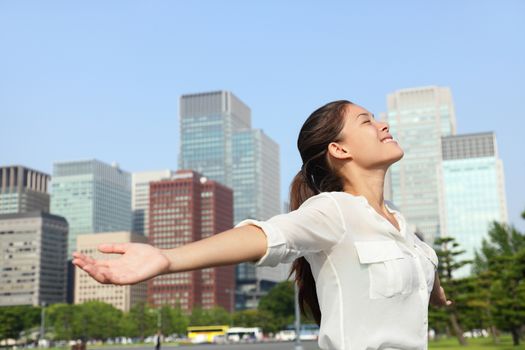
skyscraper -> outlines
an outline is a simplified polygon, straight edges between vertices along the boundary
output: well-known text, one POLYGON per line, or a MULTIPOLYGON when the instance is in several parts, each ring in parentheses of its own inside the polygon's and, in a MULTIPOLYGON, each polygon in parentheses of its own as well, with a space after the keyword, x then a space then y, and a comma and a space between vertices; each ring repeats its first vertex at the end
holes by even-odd
POLYGON ((48 185, 50 176, 42 172, 25 167, 16 165, 17 166, 8 166, 0 167, 0 214, 15 213, 21 213, 37 211, 49 212, 50 202, 50 197, 48 193, 48 185))
POLYGON ((0 306, 21 305, 28 305, 39 306, 44 302, 48 304, 66 301, 66 264, 68 224, 64 218, 39 211, 11 214, 0 214, 0 306))
MULTIPOLYGON (((439 175, 441 179, 440 203, 441 231, 442 235, 454 237, 462 249, 467 251, 458 258, 462 259, 473 259, 475 250, 481 248, 482 239, 486 238, 491 221, 507 222, 508 218, 504 182, 504 174, 502 161, 498 157, 497 147, 495 134, 491 132, 466 134, 442 137, 442 148, 443 162, 439 170, 439 175)), ((468 273, 468 266, 457 273, 463 275, 468 273)))
MULTIPOLYGON (((131 189, 130 174, 120 169, 117 164, 109 165, 97 160, 86 160, 82 161, 58 162, 53 165, 53 173, 51 203, 51 212, 65 217, 69 224, 68 253, 68 260, 76 247, 76 237, 80 234, 131 230, 131 189)), ((67 279, 67 301, 72 304, 74 289, 74 268, 72 264, 68 264, 67 279)))
MULTIPOLYGON (((251 110, 231 92, 218 91, 181 96, 180 101, 181 149, 178 167, 195 170, 212 179, 234 189, 234 223, 250 218, 264 220, 281 213, 280 198, 279 147, 275 142, 260 130, 251 130, 251 110)), ((252 264, 240 264, 237 268, 238 305, 243 303, 242 300, 255 300, 255 307, 261 292, 261 286, 272 285, 281 280, 282 273, 279 268, 257 268, 252 264)))
POLYGON ((160 171, 152 171, 132 173, 132 209, 133 217, 132 232, 143 235, 147 237, 149 230, 149 194, 150 182, 154 181, 158 181, 162 179, 169 178, 175 173, 170 170, 162 170, 160 171))
POLYGON ((232 176, 232 141, 233 133, 240 130, 251 128, 251 109, 230 92, 222 91, 201 93, 184 95, 180 99, 180 127, 181 137, 179 169, 192 169, 233 189, 232 176))
POLYGON ((425 241, 431 243, 440 234, 438 168, 442 159, 441 136, 455 135, 456 125, 455 112, 450 89, 445 87, 430 86, 399 90, 387 95, 387 120, 390 126, 390 131, 405 152, 404 158, 390 168, 392 200, 400 208, 410 224, 423 234, 425 241))
POLYGON ((68 257, 76 248, 76 238, 78 234, 117 231, 131 231, 131 191, 130 174, 120 169, 117 164, 109 165, 97 160, 87 160, 84 161, 58 162, 54 164, 51 201, 51 209, 52 213, 65 217, 69 224, 68 257))
MULTIPOLYGON (((230 189, 219 183, 207 179, 196 172, 189 170, 179 170, 172 178, 150 183, 150 219, 149 242, 155 247, 167 249, 193 242, 233 227, 233 195, 230 189)), ((148 299, 150 304, 157 306, 166 304, 174 306, 179 305, 183 309, 189 311, 197 304, 207 308, 218 305, 230 310, 234 288, 234 272, 233 267, 229 266, 159 276, 148 282, 148 299)))
MULTIPOLYGON (((233 169, 232 173, 234 186, 235 222, 239 222, 247 218, 257 218, 264 221, 275 215, 279 214, 278 209, 280 205, 280 179, 279 146, 260 129, 246 129, 233 134, 233 169)), ((257 308, 258 299, 278 281, 283 281, 283 266, 271 267, 257 267, 250 263, 242 263, 236 266, 237 285, 243 293, 239 293, 238 298, 244 300, 238 302, 240 308, 257 308)))
POLYGON ((234 186, 235 222, 239 222, 247 218, 259 218, 259 220, 265 220, 280 213, 280 175, 279 146, 260 129, 248 129, 234 133, 232 140, 233 148, 232 176, 234 186))

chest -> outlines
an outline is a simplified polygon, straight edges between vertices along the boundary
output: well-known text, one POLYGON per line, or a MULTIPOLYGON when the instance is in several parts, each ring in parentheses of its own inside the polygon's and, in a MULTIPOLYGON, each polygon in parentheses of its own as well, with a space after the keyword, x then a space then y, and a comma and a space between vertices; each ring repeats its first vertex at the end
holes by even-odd
POLYGON ((433 287, 434 269, 431 262, 417 245, 410 247, 392 240, 358 241, 353 242, 355 252, 356 262, 361 273, 361 279, 368 282, 363 284, 368 285, 370 299, 388 298, 397 295, 410 294, 416 292, 421 292, 430 293, 433 287))

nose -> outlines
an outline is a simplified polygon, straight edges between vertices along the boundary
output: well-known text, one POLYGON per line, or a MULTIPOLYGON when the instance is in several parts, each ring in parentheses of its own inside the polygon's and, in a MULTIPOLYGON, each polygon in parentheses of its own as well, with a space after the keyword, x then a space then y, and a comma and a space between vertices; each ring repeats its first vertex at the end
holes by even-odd
POLYGON ((377 122, 378 127, 380 131, 384 131, 388 132, 389 130, 389 124, 385 121, 379 121, 381 122, 377 122))

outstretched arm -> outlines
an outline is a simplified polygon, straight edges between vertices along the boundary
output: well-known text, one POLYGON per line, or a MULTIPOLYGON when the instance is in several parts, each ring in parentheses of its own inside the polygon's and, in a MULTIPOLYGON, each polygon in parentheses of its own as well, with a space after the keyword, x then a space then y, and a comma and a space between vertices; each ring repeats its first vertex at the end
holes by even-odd
POLYGON ((102 283, 123 285, 138 283, 162 274, 192 270, 210 267, 234 264, 249 261, 255 261, 264 256, 267 248, 266 237, 261 229, 253 225, 247 225, 231 229, 204 239, 171 249, 159 249, 147 244, 134 243, 112 244, 102 244, 98 248, 102 253, 113 254, 121 254, 120 258, 108 260, 97 260, 78 252, 73 253, 73 264, 84 270, 96 280, 102 283))
POLYGON ((434 280, 433 289, 430 296, 430 303, 436 306, 448 306, 452 304, 452 301, 447 299, 445 292, 443 288, 440 283, 439 277, 437 272, 436 271, 434 280))

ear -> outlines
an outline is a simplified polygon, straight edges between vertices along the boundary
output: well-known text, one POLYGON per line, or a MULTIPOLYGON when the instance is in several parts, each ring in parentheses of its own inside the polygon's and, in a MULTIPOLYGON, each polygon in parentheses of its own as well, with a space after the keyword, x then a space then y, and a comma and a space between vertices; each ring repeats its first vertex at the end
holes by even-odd
POLYGON ((348 159, 352 159, 352 155, 349 151, 348 147, 336 142, 331 142, 328 146, 328 151, 331 156, 337 159, 343 160, 348 159))

